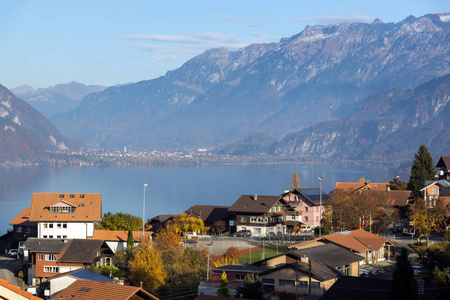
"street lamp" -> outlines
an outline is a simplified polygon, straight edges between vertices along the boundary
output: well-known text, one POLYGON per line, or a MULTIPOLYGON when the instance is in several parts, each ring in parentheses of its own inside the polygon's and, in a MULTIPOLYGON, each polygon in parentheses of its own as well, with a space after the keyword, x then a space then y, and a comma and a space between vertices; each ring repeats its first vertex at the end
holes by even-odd
POLYGON ((319 237, 321 237, 321 228, 322 212, 321 214, 322 208, 322 186, 323 178, 321 177, 318 178, 320 182, 320 194, 319 211, 319 237))
POLYGON ((148 184, 146 182, 143 186, 144 190, 143 188, 143 240, 145 237, 145 190, 148 184))

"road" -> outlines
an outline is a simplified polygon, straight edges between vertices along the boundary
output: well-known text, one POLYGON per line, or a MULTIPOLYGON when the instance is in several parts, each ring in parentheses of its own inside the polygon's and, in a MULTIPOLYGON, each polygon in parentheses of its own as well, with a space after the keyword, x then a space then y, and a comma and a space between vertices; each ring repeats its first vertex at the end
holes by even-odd
POLYGON ((20 287, 22 286, 20 281, 16 276, 18 273, 22 268, 22 262, 23 261, 12 258, 2 255, 4 256, 0 256, 0 278, 6 280, 12 284, 20 287))

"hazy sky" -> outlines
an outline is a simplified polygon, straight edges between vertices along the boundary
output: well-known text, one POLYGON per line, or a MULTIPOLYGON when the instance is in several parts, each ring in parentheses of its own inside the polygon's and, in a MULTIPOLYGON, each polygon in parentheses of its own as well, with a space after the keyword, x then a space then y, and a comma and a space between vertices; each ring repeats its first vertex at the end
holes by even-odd
POLYGON ((450 11, 450 0, 379 0, 373 1, 351 0, 321 0, 310 1, 298 0, 282 1, 246 0, 206 1, 111 1, 16 1, 0 0, 0 84, 12 88, 25 84, 38 88, 73 81, 89 84, 111 85, 151 79, 163 75, 168 71, 179 67, 189 59, 210 48, 225 47, 234 50, 252 43, 278 42, 281 37, 289 37, 302 31, 306 25, 331 24, 343 22, 372 22, 376 17, 385 22, 398 22, 410 15, 418 17, 428 13, 450 11))

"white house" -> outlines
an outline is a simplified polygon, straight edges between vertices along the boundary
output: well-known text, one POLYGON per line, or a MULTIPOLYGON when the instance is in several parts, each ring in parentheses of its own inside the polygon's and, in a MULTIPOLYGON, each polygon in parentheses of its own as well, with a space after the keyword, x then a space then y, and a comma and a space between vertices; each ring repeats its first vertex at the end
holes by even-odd
POLYGON ((94 235, 94 222, 101 222, 102 210, 102 198, 101 194, 95 193, 34 193, 32 198, 30 218, 30 222, 37 222, 38 238, 77 239, 85 239, 94 235))

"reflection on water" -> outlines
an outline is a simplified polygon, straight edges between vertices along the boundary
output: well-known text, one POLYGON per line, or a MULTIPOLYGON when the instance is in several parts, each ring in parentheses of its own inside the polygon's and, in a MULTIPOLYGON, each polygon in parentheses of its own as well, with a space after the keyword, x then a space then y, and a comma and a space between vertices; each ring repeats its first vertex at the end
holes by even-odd
POLYGON ((368 169, 360 167, 339 167, 322 164, 285 164, 281 165, 250 165, 181 167, 41 167, 0 169, 0 203, 2 208, 0 212, 0 236, 10 227, 9 222, 26 207, 30 207, 32 193, 102 193, 103 204, 102 205, 103 213, 120 211, 142 216, 143 198, 143 183, 149 183, 146 192, 146 216, 150 218, 159 214, 177 214, 196 204, 231 205, 243 194, 277 195, 290 188, 290 181, 293 171, 297 171, 302 187, 319 187, 318 177, 323 177, 323 189, 327 192, 333 190, 336 181, 355 182, 362 176, 374 182, 384 182, 391 179, 383 169, 368 169))

